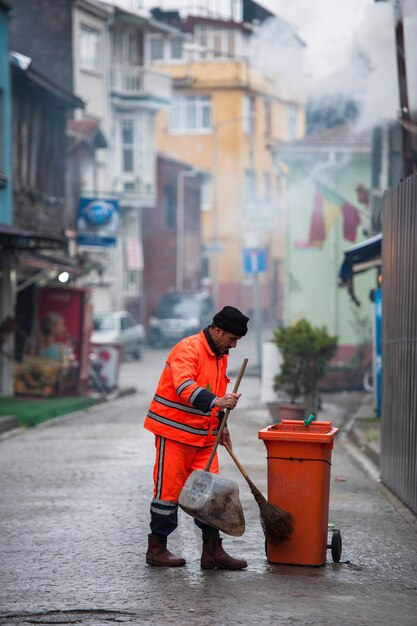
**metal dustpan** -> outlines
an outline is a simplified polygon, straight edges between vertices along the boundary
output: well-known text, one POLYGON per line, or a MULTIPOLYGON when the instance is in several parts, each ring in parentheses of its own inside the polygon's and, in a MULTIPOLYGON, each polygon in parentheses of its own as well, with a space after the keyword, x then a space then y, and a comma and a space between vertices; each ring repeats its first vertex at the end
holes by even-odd
MULTIPOLYGON (((239 489, 237 483, 226 478, 209 472, 210 467, 218 446, 219 441, 231 410, 228 408, 220 427, 209 459, 205 470, 195 470, 190 474, 180 493, 178 502, 180 507, 189 515, 232 536, 241 536, 245 529, 245 522, 243 510, 239 498, 239 489)), ((249 359, 244 359, 233 391, 236 393, 249 359)))
POLYGON ((245 530, 245 522, 243 510, 239 498, 239 488, 237 483, 224 477, 202 470, 196 470, 190 474, 179 496, 179 505, 189 515, 232 536, 241 536, 245 530))

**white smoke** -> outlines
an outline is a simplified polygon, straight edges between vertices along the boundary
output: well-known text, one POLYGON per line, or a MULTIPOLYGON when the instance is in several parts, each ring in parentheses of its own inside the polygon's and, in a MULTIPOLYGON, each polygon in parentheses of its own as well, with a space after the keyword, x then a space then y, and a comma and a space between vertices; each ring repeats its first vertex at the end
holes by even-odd
POLYGON ((303 56, 304 46, 299 39, 290 24, 280 18, 271 18, 261 25, 250 41, 248 48, 245 52, 249 59, 252 67, 259 69, 263 73, 280 81, 281 97, 290 96, 286 88, 295 89, 298 93, 305 92, 305 85, 306 77, 304 71, 304 60, 303 56))
MULTIPOLYGON (((247 52, 254 65, 281 78, 284 85, 300 86, 298 92, 305 92, 308 98, 324 101, 337 95, 353 98, 360 106, 360 126, 367 127, 398 118, 399 98, 395 38, 394 0, 379 2, 372 0, 259 0, 260 4, 282 19, 268 20, 261 26, 258 36, 254 37, 247 52), (287 21, 305 44, 302 62, 299 46, 281 20, 287 21)), ((407 67, 409 104, 411 111, 417 111, 417 81, 413 80, 417 73, 417 0, 402 0, 407 67)), ((174 0, 136 0, 144 7, 159 6, 166 9, 179 6, 181 2, 174 0)), ((196 4, 230 9, 230 3, 207 0, 196 4)), ((114 0, 121 3, 131 2, 135 0, 114 0)))
MULTIPOLYGON (((308 98, 324 102, 338 95, 353 99, 358 103, 360 110, 359 127, 368 127, 398 118, 399 98, 395 35, 395 17, 393 4, 389 2, 376 3, 372 0, 329 0, 297 0, 290 3, 285 0, 274 0, 274 11, 289 21, 306 44, 305 57, 306 78, 305 85, 308 98)), ((417 74, 417 0, 403 0, 403 15, 410 111, 417 109, 417 83, 411 78, 417 74)), ((276 70, 282 71, 282 59, 276 70)), ((290 63, 289 72, 293 71, 290 63)))
POLYGON ((389 4, 368 7, 363 19, 353 36, 345 66, 333 75, 315 83, 310 83, 309 95, 313 98, 322 97, 327 94, 337 93, 353 99, 359 105, 360 115, 358 124, 362 127, 370 127, 378 123, 395 119, 399 106, 393 11, 389 4))

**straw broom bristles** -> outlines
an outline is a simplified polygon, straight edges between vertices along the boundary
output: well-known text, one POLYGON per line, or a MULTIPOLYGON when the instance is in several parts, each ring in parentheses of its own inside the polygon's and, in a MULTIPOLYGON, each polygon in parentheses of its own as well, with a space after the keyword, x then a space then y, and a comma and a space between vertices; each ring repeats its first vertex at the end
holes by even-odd
POLYGON ((259 507, 261 525, 263 529, 266 540, 274 544, 278 544, 289 538, 293 532, 294 520, 292 515, 274 504, 267 501, 263 495, 253 483, 228 444, 223 444, 247 482, 256 501, 259 507))
POLYGON ((259 507, 261 524, 266 539, 274 544, 278 544, 289 538, 293 531, 294 523, 293 516, 289 513, 272 503, 268 502, 248 476, 244 476, 259 507))

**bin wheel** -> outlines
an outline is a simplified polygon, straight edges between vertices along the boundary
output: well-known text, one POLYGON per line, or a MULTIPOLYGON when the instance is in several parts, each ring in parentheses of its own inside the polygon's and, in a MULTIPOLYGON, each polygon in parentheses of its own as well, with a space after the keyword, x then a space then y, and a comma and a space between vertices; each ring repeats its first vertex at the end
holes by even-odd
POLYGON ((339 530, 334 530, 332 536, 331 543, 331 547, 330 545, 331 550, 332 558, 335 563, 339 563, 341 558, 342 550, 342 541, 341 534, 339 530))

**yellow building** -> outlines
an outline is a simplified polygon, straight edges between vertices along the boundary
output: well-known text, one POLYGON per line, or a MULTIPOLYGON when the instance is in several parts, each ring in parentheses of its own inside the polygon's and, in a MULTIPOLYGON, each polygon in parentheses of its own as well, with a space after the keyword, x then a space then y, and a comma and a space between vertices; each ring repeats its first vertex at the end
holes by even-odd
POLYGON ((209 192, 202 207, 202 227, 206 285, 210 285, 218 308, 230 303, 249 312, 253 308, 252 270, 257 268, 258 252, 248 258, 248 250, 260 250, 261 270, 266 255, 266 271, 259 274, 261 309, 264 318, 275 322, 282 319, 282 309, 285 245, 285 209, 280 200, 285 182, 285 169, 274 163, 270 148, 278 139, 287 140, 303 136, 305 127, 303 95, 279 74, 272 76, 260 71, 250 59, 242 55, 255 31, 245 23, 194 17, 186 29, 193 34, 193 43, 182 47, 182 52, 172 46, 166 55, 155 37, 151 52, 160 69, 169 72, 173 80, 174 97, 169 110, 159 114, 156 125, 158 150, 197 168, 211 172, 209 192), (177 58, 168 55, 175 48, 177 58))

